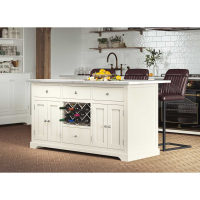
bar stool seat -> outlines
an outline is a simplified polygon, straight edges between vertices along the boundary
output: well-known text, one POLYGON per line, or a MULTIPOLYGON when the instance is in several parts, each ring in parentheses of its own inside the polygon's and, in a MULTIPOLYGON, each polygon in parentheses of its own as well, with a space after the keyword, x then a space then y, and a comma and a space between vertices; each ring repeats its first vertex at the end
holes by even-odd
POLYGON ((189 71, 186 69, 172 69, 168 70, 165 76, 164 80, 171 80, 171 83, 167 84, 162 84, 159 95, 159 101, 162 101, 162 110, 163 130, 163 143, 161 144, 159 144, 159 146, 163 145, 163 151, 167 151, 180 149, 191 148, 191 147, 192 146, 188 145, 173 143, 166 143, 166 118, 166 101, 177 101, 184 100, 185 96, 186 89, 189 75, 189 71), (170 148, 166 149, 166 145, 170 145, 177 146, 179 147, 170 148))
POLYGON ((159 94, 159 100, 162 101, 168 101, 179 100, 183 100, 185 97, 181 95, 169 94, 159 94))

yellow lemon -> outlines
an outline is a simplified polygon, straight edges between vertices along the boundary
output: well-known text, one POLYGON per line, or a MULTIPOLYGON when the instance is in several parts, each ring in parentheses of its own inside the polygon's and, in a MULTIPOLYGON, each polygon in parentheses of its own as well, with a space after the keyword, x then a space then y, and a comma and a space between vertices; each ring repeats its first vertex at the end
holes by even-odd
POLYGON ((110 74, 110 72, 108 71, 104 72, 107 74, 110 74))
POLYGON ((105 73, 106 70, 102 69, 101 68, 99 72, 101 73, 105 73))
POLYGON ((117 81, 118 80, 121 80, 121 76, 116 76, 117 81))

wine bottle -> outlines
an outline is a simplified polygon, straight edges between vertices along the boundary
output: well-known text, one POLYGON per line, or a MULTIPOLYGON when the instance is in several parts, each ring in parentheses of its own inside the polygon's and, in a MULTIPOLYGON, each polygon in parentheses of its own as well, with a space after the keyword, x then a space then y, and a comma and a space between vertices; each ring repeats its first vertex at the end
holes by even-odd
POLYGON ((80 117, 80 114, 75 114, 74 117, 80 117))
POLYGON ((90 123, 90 118, 88 117, 86 117, 84 121, 85 125, 89 125, 90 123))
POLYGON ((63 119, 58 120, 61 121, 63 121, 70 122, 68 121, 72 119, 68 116, 67 116, 63 119))
POLYGON ((84 109, 82 109, 79 113, 81 118, 84 118, 86 114, 84 109))
POLYGON ((90 110, 90 108, 87 104, 84 108, 84 109, 87 114, 90 110))
POLYGON ((74 121, 75 121, 76 124, 79 124, 81 121, 80 117, 76 117, 74 121))
POLYGON ((82 108, 78 105, 77 104, 74 108, 74 110, 77 114, 81 109, 82 108))
POLYGON ((73 111, 72 110, 69 114, 70 117, 73 118, 74 118, 75 112, 73 111))
POLYGON ((68 109, 72 107, 68 104, 67 103, 64 107, 60 107, 60 109, 63 109, 70 110, 68 109))

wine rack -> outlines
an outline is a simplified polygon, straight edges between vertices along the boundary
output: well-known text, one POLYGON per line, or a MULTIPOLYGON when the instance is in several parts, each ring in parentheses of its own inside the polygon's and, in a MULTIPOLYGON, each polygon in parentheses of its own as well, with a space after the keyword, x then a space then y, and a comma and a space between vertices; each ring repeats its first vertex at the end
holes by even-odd
POLYGON ((64 124, 68 124, 80 126, 91 126, 91 104, 89 103, 84 103, 68 102, 64 102, 62 107, 59 109, 63 109, 63 118, 59 121, 63 121, 64 124))

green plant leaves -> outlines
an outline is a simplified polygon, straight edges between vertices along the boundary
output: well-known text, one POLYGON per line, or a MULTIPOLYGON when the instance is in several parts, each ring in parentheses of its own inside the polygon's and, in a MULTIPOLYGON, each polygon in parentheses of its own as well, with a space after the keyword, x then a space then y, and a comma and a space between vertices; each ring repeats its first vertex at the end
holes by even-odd
POLYGON ((146 55, 145 56, 145 61, 144 62, 146 63, 147 67, 150 67, 155 64, 156 60, 162 59, 161 58, 161 56, 162 54, 160 50, 157 52, 156 53, 155 49, 149 49, 151 48, 145 50, 150 53, 146 55))

